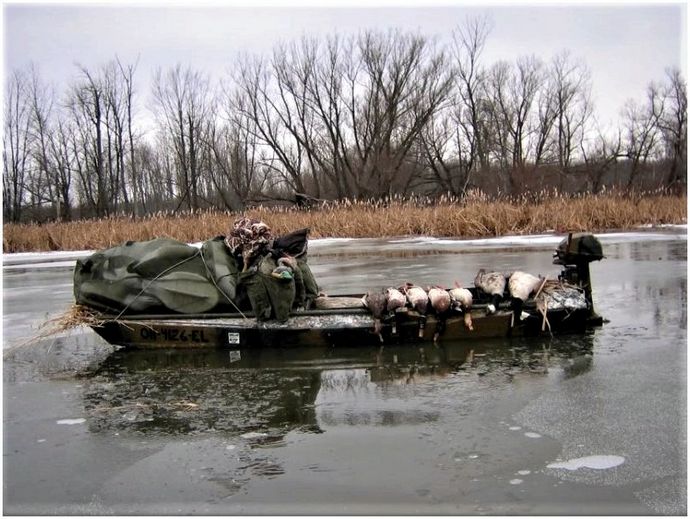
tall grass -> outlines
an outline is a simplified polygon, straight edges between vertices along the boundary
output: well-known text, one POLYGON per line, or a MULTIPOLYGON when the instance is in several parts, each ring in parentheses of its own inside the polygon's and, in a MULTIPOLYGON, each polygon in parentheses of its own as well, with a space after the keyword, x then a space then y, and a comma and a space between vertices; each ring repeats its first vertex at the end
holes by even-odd
MULTIPOLYGON (((515 198, 490 199, 480 192, 472 192, 462 201, 451 197, 406 199, 395 197, 382 200, 355 201, 347 200, 308 209, 258 207, 242 213, 266 221, 276 236, 303 227, 311 227, 311 237, 383 237, 413 235, 469 238, 547 232, 589 231, 598 232, 613 229, 628 229, 647 224, 678 224, 687 222, 687 196, 652 193, 634 195, 613 193, 568 197, 555 192, 543 192, 515 198)), ((140 241, 160 237, 168 237, 187 242, 201 241, 226 233, 237 215, 229 212, 203 211, 178 215, 160 214, 136 221, 123 217, 36 225, 4 224, 3 229, 3 252, 103 249, 130 240, 140 241)))

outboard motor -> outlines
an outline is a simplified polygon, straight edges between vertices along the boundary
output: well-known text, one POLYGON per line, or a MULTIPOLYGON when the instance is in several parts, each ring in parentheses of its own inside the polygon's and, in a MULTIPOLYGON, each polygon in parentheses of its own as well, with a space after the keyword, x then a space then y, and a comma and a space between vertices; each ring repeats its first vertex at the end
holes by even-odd
POLYGON ((601 321, 601 317, 595 313, 593 303, 589 265, 592 261, 598 261, 604 258, 602 246, 599 240, 593 235, 589 233, 569 233, 568 237, 561 241, 554 253, 554 264, 564 265, 564 269, 559 276, 559 280, 581 287, 590 306, 592 314, 592 320, 601 321))

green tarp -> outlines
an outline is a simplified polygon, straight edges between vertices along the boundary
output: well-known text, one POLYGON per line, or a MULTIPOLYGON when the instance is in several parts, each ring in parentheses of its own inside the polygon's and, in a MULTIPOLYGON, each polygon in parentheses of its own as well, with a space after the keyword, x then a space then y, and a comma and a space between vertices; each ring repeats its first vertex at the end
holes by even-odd
POLYGON ((238 261, 228 250, 221 236, 207 241, 197 248, 172 239, 162 238, 141 242, 127 242, 119 246, 97 252, 87 258, 77 261, 74 273, 74 291, 76 303, 111 313, 182 313, 231 312, 252 310, 259 320, 273 319, 286 320, 292 308, 308 306, 318 293, 318 286, 305 260, 297 260, 298 267, 291 278, 280 279, 270 275, 278 264, 271 253, 261 256, 246 272, 240 272, 238 261))

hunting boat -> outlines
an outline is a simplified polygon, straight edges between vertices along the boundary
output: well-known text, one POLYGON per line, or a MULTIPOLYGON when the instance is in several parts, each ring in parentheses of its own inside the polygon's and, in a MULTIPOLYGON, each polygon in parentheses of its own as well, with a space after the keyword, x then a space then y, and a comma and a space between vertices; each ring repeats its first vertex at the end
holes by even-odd
POLYGON ((564 267, 556 280, 544 280, 531 296, 520 304, 520 312, 516 314, 507 291, 496 309, 488 308, 496 299, 476 287, 468 288, 473 297, 472 308, 439 316, 431 312, 424 315, 406 306, 385 315, 376 326, 372 314, 362 303, 364 293, 316 297, 312 308, 291 313, 287 320, 257 320, 253 314, 244 312, 230 313, 119 315, 98 314, 98 324, 91 324, 93 330, 110 343, 133 348, 190 348, 207 347, 237 349, 243 348, 313 346, 358 346, 453 341, 584 332, 603 323, 594 310, 590 280, 589 263, 604 258, 600 242, 592 234, 572 233, 558 245, 552 262, 564 267), (468 327, 466 313, 470 313, 471 323, 468 327))

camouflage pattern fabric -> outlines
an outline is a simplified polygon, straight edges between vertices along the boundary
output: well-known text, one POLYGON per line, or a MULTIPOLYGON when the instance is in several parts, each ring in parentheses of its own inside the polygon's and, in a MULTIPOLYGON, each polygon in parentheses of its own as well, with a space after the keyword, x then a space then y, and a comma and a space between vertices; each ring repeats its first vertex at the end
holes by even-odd
POLYGON ((246 217, 242 217, 234 221, 229 233, 225 238, 225 242, 232 254, 242 258, 245 269, 249 267, 253 260, 264 253, 269 247, 272 241, 272 234, 269 226, 262 221, 246 217))

